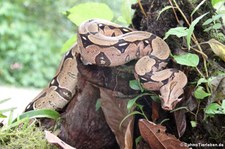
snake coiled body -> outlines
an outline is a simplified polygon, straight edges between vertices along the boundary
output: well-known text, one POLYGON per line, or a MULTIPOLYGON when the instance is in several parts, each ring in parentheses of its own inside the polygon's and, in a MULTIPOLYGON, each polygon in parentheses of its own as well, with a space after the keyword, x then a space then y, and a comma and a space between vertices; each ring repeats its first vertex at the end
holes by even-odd
POLYGON ((82 61, 84 65, 97 65, 103 67, 113 67, 125 64, 135 59, 138 60, 135 66, 134 72, 135 78, 139 80, 144 88, 148 90, 160 91, 160 96, 162 103, 162 108, 166 110, 172 110, 181 99, 184 90, 183 90, 187 82, 187 77, 183 72, 172 68, 166 68, 167 62, 170 54, 170 50, 166 42, 159 37, 151 33, 143 31, 136 31, 105 20, 96 19, 92 19, 81 24, 78 29, 78 39, 76 44, 70 50, 63 59, 55 77, 52 80, 48 87, 39 94, 27 108, 28 109, 35 108, 39 109, 41 108, 62 109, 74 95, 77 81, 77 74, 78 72, 76 66, 75 54, 76 52, 80 53, 82 61))

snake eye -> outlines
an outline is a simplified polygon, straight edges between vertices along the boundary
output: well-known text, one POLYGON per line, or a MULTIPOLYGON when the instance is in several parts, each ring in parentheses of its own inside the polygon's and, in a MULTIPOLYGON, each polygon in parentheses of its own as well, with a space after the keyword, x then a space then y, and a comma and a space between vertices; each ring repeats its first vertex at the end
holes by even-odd
POLYGON ((87 40, 88 39, 84 36, 81 36, 83 40, 87 40))
POLYGON ((98 24, 100 28, 101 27, 104 25, 100 23, 98 24))
POLYGON ((140 77, 141 81, 147 82, 148 80, 146 78, 142 77, 140 77))
POLYGON ((148 44, 149 44, 149 41, 148 40, 144 40, 145 43, 148 44))

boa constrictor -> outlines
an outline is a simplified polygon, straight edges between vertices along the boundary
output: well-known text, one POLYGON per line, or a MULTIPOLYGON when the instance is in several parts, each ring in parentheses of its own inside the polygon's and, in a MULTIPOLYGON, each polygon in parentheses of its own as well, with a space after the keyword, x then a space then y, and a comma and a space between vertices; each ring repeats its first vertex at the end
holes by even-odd
POLYGON ((107 67, 112 67, 122 65, 134 59, 139 59, 135 65, 134 74, 136 79, 139 79, 143 87, 148 90, 159 90, 161 95, 160 96, 163 110, 172 110, 181 99, 180 97, 184 91, 183 89, 187 82, 187 76, 181 71, 170 68, 165 69, 170 52, 168 45, 159 37, 151 33, 143 31, 136 31, 105 20, 96 19, 92 19, 81 24, 78 29, 78 41, 67 53, 64 57, 56 74, 47 88, 45 89, 27 106, 26 111, 34 109, 49 108, 58 110, 63 108, 73 96, 75 92, 77 81, 77 74, 78 72, 75 54, 80 53, 82 61, 84 65, 95 65, 107 67))

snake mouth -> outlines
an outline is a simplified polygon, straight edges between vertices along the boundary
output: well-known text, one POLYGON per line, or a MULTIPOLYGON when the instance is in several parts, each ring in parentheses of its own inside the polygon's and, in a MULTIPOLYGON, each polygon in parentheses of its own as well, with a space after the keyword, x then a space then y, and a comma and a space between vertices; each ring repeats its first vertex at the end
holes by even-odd
POLYGON ((166 100, 167 101, 174 101, 170 103, 168 102, 166 104, 165 100, 162 99, 164 98, 159 97, 161 98, 161 103, 162 101, 161 105, 162 109, 166 110, 167 111, 175 110, 173 109, 176 107, 177 103, 179 103, 182 99, 183 98, 178 98, 175 100, 169 99, 171 100, 166 100))
POLYGON ((162 105, 162 109, 167 110, 165 111, 169 111, 173 110, 173 107, 166 105, 162 105))

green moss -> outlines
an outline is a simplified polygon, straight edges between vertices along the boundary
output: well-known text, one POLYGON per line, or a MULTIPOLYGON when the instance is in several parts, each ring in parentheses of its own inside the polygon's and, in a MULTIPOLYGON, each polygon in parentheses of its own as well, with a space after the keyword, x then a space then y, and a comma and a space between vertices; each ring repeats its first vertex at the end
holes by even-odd
POLYGON ((45 138, 45 135, 42 128, 38 127, 37 127, 33 124, 31 125, 27 125, 21 126, 19 125, 16 127, 8 129, 4 129, 4 126, 1 130, 0 128, 0 143, 1 149, 56 149, 56 147, 48 143, 45 138))

